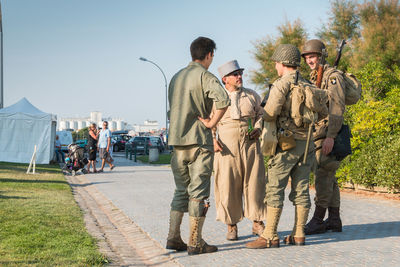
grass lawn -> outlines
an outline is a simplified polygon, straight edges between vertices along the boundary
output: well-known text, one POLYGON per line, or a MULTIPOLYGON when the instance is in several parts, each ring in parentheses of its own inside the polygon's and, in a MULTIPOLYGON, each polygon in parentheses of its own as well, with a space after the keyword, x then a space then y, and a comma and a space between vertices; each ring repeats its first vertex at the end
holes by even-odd
POLYGON ((62 174, 58 165, 36 165, 36 174, 26 174, 28 164, 21 164, 0 162, 0 266, 100 266, 107 262, 106 258, 99 252, 95 240, 86 231, 81 211, 74 200, 70 187, 62 174))
MULTIPOLYGON (((159 160, 155 162, 151 162, 150 164, 170 164, 171 157, 171 153, 166 153, 168 154, 160 154, 159 159, 159 160)), ((137 156, 137 160, 139 160, 143 162, 149 163, 149 156, 147 155, 143 155, 141 156, 137 156)))

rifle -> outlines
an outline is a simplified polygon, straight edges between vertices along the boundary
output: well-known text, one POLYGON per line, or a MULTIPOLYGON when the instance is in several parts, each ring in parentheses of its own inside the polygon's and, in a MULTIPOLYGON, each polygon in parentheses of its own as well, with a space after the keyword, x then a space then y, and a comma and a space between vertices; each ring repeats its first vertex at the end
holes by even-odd
POLYGON ((268 86, 269 89, 265 96, 260 105, 261 105, 262 108, 264 108, 269 97, 270 91, 272 86, 273 85, 269 83, 268 86))
POLYGON ((326 51, 324 48, 321 53, 321 56, 317 71, 317 75, 316 86, 319 88, 321 88, 323 74, 324 70, 323 66, 325 65, 325 58, 327 55, 326 51))
POLYGON ((334 66, 332 67, 337 68, 338 65, 340 61, 343 48, 346 43, 345 39, 343 39, 340 44, 338 50, 334 64, 334 66))

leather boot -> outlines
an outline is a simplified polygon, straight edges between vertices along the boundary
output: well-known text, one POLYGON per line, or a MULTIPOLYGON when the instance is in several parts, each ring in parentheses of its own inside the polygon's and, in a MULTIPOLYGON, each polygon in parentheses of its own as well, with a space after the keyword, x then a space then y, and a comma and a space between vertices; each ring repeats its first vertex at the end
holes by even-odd
POLYGON ((282 208, 278 208, 267 206, 267 212, 266 225, 264 230, 260 237, 256 240, 248 243, 247 242, 246 247, 251 249, 270 248, 275 248, 279 247, 279 237, 277 233, 277 228, 282 211, 282 208))
POLYGON ((261 236, 261 235, 263 232, 265 228, 265 226, 263 222, 261 221, 253 221, 252 232, 255 235, 261 236))
POLYGON ((189 255, 194 255, 199 254, 216 252, 219 249, 215 246, 209 245, 202 239, 202 230, 204 223, 205 219, 204 215, 203 217, 195 217, 189 216, 190 226, 190 231, 189 244, 187 250, 189 255))
POLYGON ((238 229, 236 224, 229 225, 228 223, 228 231, 226 236, 227 240, 233 241, 238 240, 238 229))
POLYGON ((169 231, 167 241, 166 248, 178 251, 183 251, 187 250, 187 246, 183 241, 181 238, 180 229, 180 227, 184 213, 183 212, 171 210, 170 213, 169 231))
POLYGON ((308 235, 318 234, 325 233, 326 231, 326 225, 323 220, 325 216, 326 210, 327 209, 320 206, 316 206, 314 214, 312 219, 306 224, 305 229, 305 234, 308 235))
POLYGON ((310 209, 303 206, 300 206, 296 205, 295 210, 295 218, 294 227, 292 232, 290 236, 286 236, 284 239, 284 243, 290 245, 298 245, 300 246, 305 245, 305 235, 304 228, 307 221, 309 210, 310 209))
POLYGON ((328 210, 328 216, 327 220, 325 220, 327 230, 331 230, 333 232, 342 232, 342 223, 340 217, 340 208, 338 207, 329 207, 328 210))

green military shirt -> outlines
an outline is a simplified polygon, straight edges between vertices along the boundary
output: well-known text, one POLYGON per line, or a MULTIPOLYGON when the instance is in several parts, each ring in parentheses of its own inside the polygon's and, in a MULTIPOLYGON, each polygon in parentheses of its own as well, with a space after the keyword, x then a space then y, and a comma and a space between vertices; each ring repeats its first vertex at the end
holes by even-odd
POLYGON ((168 144, 174 146, 201 145, 213 145, 211 129, 206 128, 202 122, 198 120, 198 116, 205 118, 209 118, 214 102, 216 109, 222 109, 229 106, 230 102, 229 98, 225 90, 222 86, 217 77, 208 71, 199 63, 195 62, 191 62, 187 67, 181 70, 172 78, 169 86, 170 122, 168 144))

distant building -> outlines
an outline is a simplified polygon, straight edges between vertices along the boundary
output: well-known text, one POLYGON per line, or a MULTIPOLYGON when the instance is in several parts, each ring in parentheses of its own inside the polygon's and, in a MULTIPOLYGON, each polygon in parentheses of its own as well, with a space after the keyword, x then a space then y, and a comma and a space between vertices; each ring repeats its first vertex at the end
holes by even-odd
POLYGON ((58 123, 58 130, 62 130, 71 129, 75 131, 88 127, 92 123, 96 123, 100 127, 102 127, 102 121, 108 121, 109 125, 109 129, 112 131, 116 131, 127 130, 128 124, 124 120, 107 117, 103 117, 101 112, 95 111, 90 113, 90 117, 78 118, 61 118, 58 123))
POLYGON ((144 124, 138 125, 137 124, 133 125, 133 130, 137 133, 154 132, 158 131, 159 129, 159 125, 157 121, 146 120, 145 119, 144 124))

